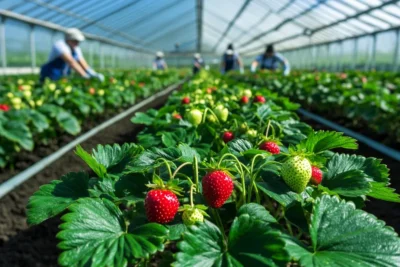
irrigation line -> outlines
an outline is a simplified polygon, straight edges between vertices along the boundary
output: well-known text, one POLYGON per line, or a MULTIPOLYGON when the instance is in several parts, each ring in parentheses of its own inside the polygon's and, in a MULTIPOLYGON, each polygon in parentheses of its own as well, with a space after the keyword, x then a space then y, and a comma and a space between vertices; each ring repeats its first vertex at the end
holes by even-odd
POLYGON ((352 137, 372 148, 387 156, 392 158, 400 162, 400 151, 391 148, 382 144, 354 131, 328 120, 320 116, 314 114, 301 108, 296 110, 301 114, 312 119, 313 120, 328 127, 352 137))
POLYGON ((123 112, 115 116, 94 128, 80 136, 50 155, 46 157, 34 164, 32 166, 9 179, 0 185, 0 199, 14 189, 29 179, 49 165, 74 148, 79 144, 83 142, 91 137, 95 135, 102 130, 110 126, 120 120, 124 118, 160 97, 167 95, 177 88, 180 85, 184 83, 187 79, 184 79, 179 82, 168 87, 162 91, 157 93, 135 105, 123 112))

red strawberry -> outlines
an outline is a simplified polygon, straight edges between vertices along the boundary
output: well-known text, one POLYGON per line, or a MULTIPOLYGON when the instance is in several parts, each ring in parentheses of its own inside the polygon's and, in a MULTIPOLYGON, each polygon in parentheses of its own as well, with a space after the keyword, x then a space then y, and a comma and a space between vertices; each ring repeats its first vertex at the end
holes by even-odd
POLYGON ((213 90, 211 88, 207 88, 206 92, 209 94, 212 94, 213 90))
POLYGON ((264 150, 270 152, 272 154, 278 154, 280 153, 280 149, 278 145, 275 142, 267 141, 260 144, 259 147, 260 150, 264 150))
POLYGON ((214 208, 220 208, 231 195, 233 190, 234 184, 233 186, 233 181, 228 174, 223 171, 217 170, 209 173, 204 176, 202 180, 203 194, 204 197, 210 206, 214 208))
POLYGON ((321 183, 322 182, 323 174, 321 170, 317 167, 316 166, 312 166, 312 171, 311 180, 310 180, 312 184, 317 185, 321 183))
POLYGON ((169 190, 165 189, 153 189, 147 193, 145 201, 145 205, 146 213, 147 217, 150 222, 154 222, 164 224, 171 222, 174 218, 179 208, 179 201, 177 197, 174 193, 169 190))
POLYGON ((240 100, 242 104, 247 104, 249 101, 249 97, 247 96, 242 96, 241 100, 240 100))
POLYGON ((182 117, 179 113, 175 113, 174 115, 173 113, 173 118, 178 120, 182 119, 182 117))
POLYGON ((260 95, 256 95, 258 96, 255 96, 254 101, 256 103, 265 103, 265 101, 266 101, 264 97, 260 95))
POLYGON ((0 104, 0 110, 6 112, 10 110, 10 107, 6 104, 0 104))
POLYGON ((94 88, 89 88, 89 93, 92 95, 94 95, 96 91, 94 88))
POLYGON ((182 98, 182 102, 181 100, 182 104, 189 104, 190 102, 190 98, 189 97, 186 97, 182 98))
POLYGON ((234 139, 234 135, 231 131, 227 131, 223 133, 222 138, 225 143, 227 143, 232 140, 234 139))

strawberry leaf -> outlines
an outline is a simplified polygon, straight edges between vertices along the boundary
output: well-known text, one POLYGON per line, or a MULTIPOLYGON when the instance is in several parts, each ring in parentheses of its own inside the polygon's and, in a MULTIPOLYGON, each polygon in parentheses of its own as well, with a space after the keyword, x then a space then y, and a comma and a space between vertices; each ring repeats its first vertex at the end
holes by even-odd
POLYGON ((64 176, 62 176, 60 180, 54 180, 49 184, 41 186, 39 190, 30 197, 27 207, 27 222, 31 225, 38 224, 48 219, 57 215, 66 209, 70 205, 80 198, 89 197, 88 186, 89 176, 84 172, 80 172, 76 173, 72 172, 64 176))
POLYGON ((236 139, 231 141, 227 144, 229 149, 229 152, 237 156, 238 156, 243 152, 248 151, 246 150, 252 149, 252 145, 249 141, 242 139, 236 139))
POLYGON ((178 148, 181 152, 182 156, 181 154, 180 160, 184 162, 193 162, 195 157, 197 158, 198 162, 201 162, 201 158, 198 152, 193 148, 186 144, 179 144, 178 148))
POLYGON ((173 166, 174 164, 170 161, 178 159, 181 155, 181 151, 177 148, 171 147, 173 148, 164 148, 162 149, 154 147, 144 151, 129 164, 128 169, 131 172, 143 172, 151 169, 156 168, 164 164, 165 163, 158 159, 162 158, 169 161, 173 166))
POLYGON ((155 119, 156 115, 157 114, 152 114, 149 112, 145 113, 141 112, 136 112, 134 117, 132 119, 131 117, 131 122, 135 123, 136 124, 152 125, 155 119))
POLYGON ((371 185, 371 192, 370 192, 366 195, 374 198, 383 200, 388 201, 400 203, 400 195, 394 192, 396 190, 394 189, 389 187, 384 183, 372 182, 371 185))
POLYGON ((135 228, 130 225, 130 232, 127 231, 127 226, 123 217, 122 213, 115 204, 106 199, 96 199, 84 198, 69 207, 70 212, 65 215, 61 218, 64 222, 60 225, 61 230, 56 237, 61 240, 58 247, 64 250, 59 257, 59 265, 64 266, 125 266, 133 264, 140 258, 146 258, 155 253, 164 249, 163 242, 168 234, 168 230, 164 226, 153 223, 145 224, 135 228))
POLYGON ((17 143, 23 148, 30 151, 33 149, 34 145, 32 137, 32 134, 29 128, 24 122, 10 120, 0 123, 0 137, 4 137, 7 140, 17 143))
POLYGON ((308 152, 320 153, 326 150, 330 150, 336 148, 357 149, 358 147, 356 140, 350 137, 344 136, 343 137, 343 133, 338 132, 324 131, 319 131, 311 133, 305 140, 300 142, 297 147, 300 150, 304 149, 308 152))
POLYGON ((284 242, 281 239, 281 233, 275 229, 275 224, 270 224, 269 213, 261 206, 257 204, 251 204, 251 206, 243 206, 237 217, 234 220, 228 236, 228 246, 225 250, 224 245, 223 237, 218 227, 208 221, 189 227, 183 237, 183 241, 177 244, 180 251, 176 255, 176 262, 172 265, 177 267, 184 266, 260 266, 260 264, 267 266, 277 266, 278 262, 287 261, 287 255, 283 249, 284 242), (262 211, 268 216, 266 218, 262 211))
POLYGON ((356 209, 353 203, 349 202, 341 201, 336 197, 332 197, 325 195, 316 200, 312 213, 311 222, 309 229, 311 237, 311 248, 292 238, 287 237, 285 248, 293 259, 299 261, 301 266, 319 267, 326 266, 349 266, 349 262, 351 266, 398 266, 400 259, 400 240, 397 234, 389 227, 385 227, 384 222, 376 219, 376 217, 361 210, 356 209))
POLYGON ((100 164, 106 167, 108 173, 119 173, 123 171, 128 163, 132 160, 135 155, 139 154, 143 149, 134 144, 129 144, 127 143, 121 146, 115 143, 113 146, 107 145, 103 146, 98 144, 97 148, 93 151, 93 158, 100 164))
POLYGON ((94 157, 87 152, 79 145, 78 145, 75 152, 89 167, 98 175, 98 177, 102 178, 106 175, 107 171, 105 166, 97 161, 94 157))

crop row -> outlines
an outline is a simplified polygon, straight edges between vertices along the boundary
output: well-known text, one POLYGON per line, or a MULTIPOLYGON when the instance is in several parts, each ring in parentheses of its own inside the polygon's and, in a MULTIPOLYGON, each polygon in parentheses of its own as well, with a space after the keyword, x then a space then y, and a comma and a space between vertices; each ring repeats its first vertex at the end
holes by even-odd
POLYGON ((77 136, 81 131, 81 127, 86 119, 100 116, 117 112, 126 106, 134 104, 139 99, 147 97, 167 85, 177 82, 180 77, 178 71, 160 72, 150 72, 145 69, 132 72, 125 72, 109 73, 106 82, 101 83, 97 81, 77 79, 64 79, 58 82, 47 82, 43 84, 37 84, 37 77, 29 76, 13 76, 5 77, 0 80, 0 169, 11 163, 21 149, 32 151, 35 144, 41 144, 46 143, 63 133, 77 136))
POLYGON ((393 229, 362 210, 365 201, 371 198, 400 202, 400 198, 390 187, 389 170, 379 159, 333 152, 334 148, 357 150, 356 140, 337 132, 317 131, 299 120, 294 110, 300 106, 264 88, 256 89, 213 73, 200 73, 179 92, 174 93, 163 108, 136 114, 132 121, 147 126, 137 137, 137 143, 127 143, 123 145, 99 145, 90 154, 78 146, 76 153, 92 170, 68 174, 42 187, 30 198, 28 206, 28 224, 37 224, 62 213, 58 246, 62 251, 58 262, 62 266, 285 266, 398 266, 400 262, 400 239, 393 229))
POLYGON ((259 86, 266 87, 276 92, 304 105, 307 109, 314 111, 326 117, 336 119, 345 119, 350 126, 358 130, 362 130, 374 136, 382 136, 387 143, 394 144, 400 142, 400 118, 398 115, 400 111, 400 107, 398 103, 400 99, 400 77, 398 73, 384 72, 352 72, 346 73, 304 72, 294 72, 291 76, 287 77, 274 73, 269 73, 248 74, 240 77, 239 80, 246 81, 259 86))

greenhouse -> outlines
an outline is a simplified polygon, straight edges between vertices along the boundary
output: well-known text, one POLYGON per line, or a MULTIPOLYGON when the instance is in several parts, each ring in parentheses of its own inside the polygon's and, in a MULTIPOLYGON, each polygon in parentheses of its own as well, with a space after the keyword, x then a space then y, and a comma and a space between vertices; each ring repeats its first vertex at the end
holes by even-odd
POLYGON ((311 267, 400 266, 400 72, 400 0, 42 0, 2 0, 0 4, 0 266, 78 266, 111 267, 141 266, 210 267, 298 266, 311 267))

